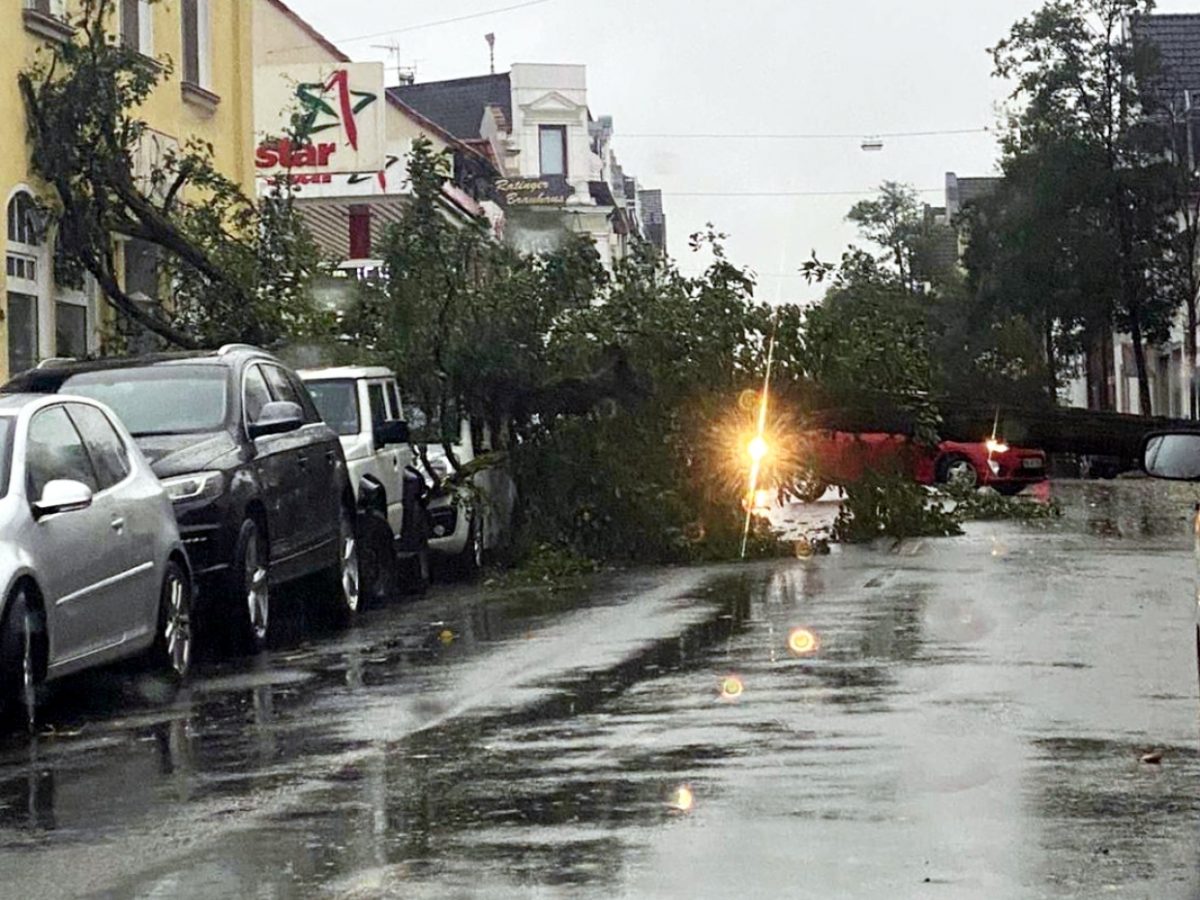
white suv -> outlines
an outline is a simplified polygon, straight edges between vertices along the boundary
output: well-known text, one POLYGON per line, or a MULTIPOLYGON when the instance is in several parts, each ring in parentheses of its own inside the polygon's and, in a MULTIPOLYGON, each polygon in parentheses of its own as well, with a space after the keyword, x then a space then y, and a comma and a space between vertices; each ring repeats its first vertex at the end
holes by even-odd
POLYGON ((359 510, 365 586, 369 595, 377 597, 387 592, 389 580, 396 573, 405 587, 421 592, 429 583, 429 525, 424 500, 427 485, 417 470, 394 373, 383 367, 343 367, 299 371, 324 421, 339 435, 359 510))

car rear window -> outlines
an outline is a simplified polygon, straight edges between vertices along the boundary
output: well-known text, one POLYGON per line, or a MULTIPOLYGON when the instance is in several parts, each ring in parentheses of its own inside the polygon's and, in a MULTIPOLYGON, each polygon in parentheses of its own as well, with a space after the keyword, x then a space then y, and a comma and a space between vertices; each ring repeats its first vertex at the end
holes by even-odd
POLYGON ((357 393, 357 382, 344 380, 336 381, 313 381, 305 383, 322 419, 339 435, 357 435, 360 431, 360 416, 357 393))
POLYGON ((69 377, 61 386, 60 392, 86 397, 106 404, 113 410, 134 437, 211 432, 222 429, 226 423, 229 404, 228 371, 222 366, 178 365, 103 370, 83 373, 69 377))

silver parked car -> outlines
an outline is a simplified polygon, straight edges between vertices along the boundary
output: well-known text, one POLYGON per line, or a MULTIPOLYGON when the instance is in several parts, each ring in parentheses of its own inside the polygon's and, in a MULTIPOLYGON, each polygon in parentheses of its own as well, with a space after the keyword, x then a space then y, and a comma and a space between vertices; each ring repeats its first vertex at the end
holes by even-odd
POLYGON ((192 581, 169 497, 122 424, 105 406, 90 400, 66 396, 19 394, 0 397, 0 600, 0 707, 23 704, 31 716, 39 684, 86 668, 149 651, 161 667, 178 678, 188 673, 192 647, 191 611, 192 581))

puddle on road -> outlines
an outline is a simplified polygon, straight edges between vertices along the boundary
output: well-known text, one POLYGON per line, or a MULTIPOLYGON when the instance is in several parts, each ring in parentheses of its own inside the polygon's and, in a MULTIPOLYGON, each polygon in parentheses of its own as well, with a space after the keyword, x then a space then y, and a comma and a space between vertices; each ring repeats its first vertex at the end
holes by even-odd
POLYGON ((1200 842, 1190 841, 1180 850, 1180 828, 1194 830, 1200 818, 1200 798, 1195 789, 1200 773, 1200 756, 1195 747, 1068 737, 1044 737, 1033 742, 1040 765, 1034 769, 1025 789, 1028 803, 1036 808, 1039 841, 1049 865, 1029 874, 1031 883, 1050 888, 1062 896, 1095 896, 1113 889, 1116 884, 1138 879, 1150 883, 1173 861, 1181 872, 1192 872, 1190 880, 1162 887, 1158 896, 1197 896, 1200 892, 1200 842), (1162 754, 1161 762, 1153 766, 1140 760, 1151 750, 1162 754))

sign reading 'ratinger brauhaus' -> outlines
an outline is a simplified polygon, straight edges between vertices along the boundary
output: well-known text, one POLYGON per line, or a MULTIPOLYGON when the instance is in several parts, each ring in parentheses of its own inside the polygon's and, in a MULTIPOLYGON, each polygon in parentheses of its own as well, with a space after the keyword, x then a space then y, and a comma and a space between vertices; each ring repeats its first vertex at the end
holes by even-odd
POLYGON ((574 189, 563 176, 544 176, 535 178, 529 177, 499 179, 496 183, 499 203, 507 207, 558 206, 574 194, 574 189))

